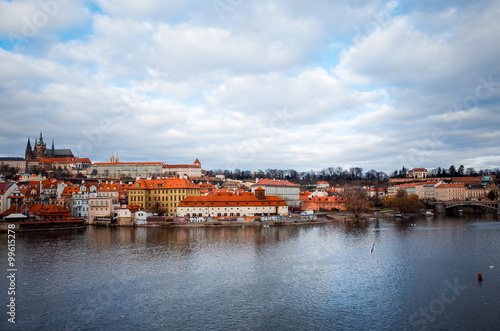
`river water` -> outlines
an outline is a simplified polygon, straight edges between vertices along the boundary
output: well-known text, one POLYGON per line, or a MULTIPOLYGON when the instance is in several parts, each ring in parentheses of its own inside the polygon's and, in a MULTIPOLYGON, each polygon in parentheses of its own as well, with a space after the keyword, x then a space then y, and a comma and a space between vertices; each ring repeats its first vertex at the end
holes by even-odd
POLYGON ((16 325, 8 323, 8 309, 7 234, 0 234, 3 274, 0 291, 4 309, 0 329, 39 330, 418 330, 500 330, 500 223, 495 215, 453 217, 431 218, 412 220, 373 220, 356 223, 342 222, 324 225, 304 226, 201 228, 118 228, 92 227, 76 231, 19 233, 16 239, 16 325), (483 282, 478 282, 478 272, 483 274, 483 282))

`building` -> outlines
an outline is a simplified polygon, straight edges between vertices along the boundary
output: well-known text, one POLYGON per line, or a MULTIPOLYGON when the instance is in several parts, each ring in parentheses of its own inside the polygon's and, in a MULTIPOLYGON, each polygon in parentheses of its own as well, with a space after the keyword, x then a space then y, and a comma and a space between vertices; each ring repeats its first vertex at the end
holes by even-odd
POLYGON ((107 163, 95 163, 90 166, 87 171, 88 175, 97 177, 98 178, 116 179, 127 178, 140 178, 138 177, 146 178, 161 177, 163 165, 161 162, 109 162, 107 163))
POLYGON ((187 197, 180 202, 177 213, 179 217, 247 217, 273 215, 288 215, 288 206, 284 200, 275 196, 265 195, 265 190, 261 188, 256 188, 254 193, 247 192, 240 194, 236 194, 228 192, 221 192, 211 195, 194 197, 196 196, 187 197))
POLYGON ((0 157, 0 168, 6 166, 17 169, 17 173, 22 173, 26 172, 26 161, 24 158, 20 157, 0 157))
POLYGON ((407 177, 414 178, 426 178, 428 177, 428 173, 427 169, 423 168, 416 168, 409 170, 407 174, 407 177))
POLYGON ((471 184, 466 186, 466 199, 469 200, 481 200, 487 197, 487 196, 490 191, 490 189, 486 188, 481 184, 471 184))
POLYGON ((88 220, 89 212, 89 199, 90 195, 97 196, 97 185, 89 183, 82 183, 79 188, 78 192, 73 193, 71 200, 71 217, 80 217, 88 220))
POLYGON ((136 181, 129 189, 129 204, 138 205, 140 208, 149 210, 156 214, 168 216, 176 216, 177 212, 177 207, 182 200, 190 196, 200 196, 200 188, 199 186, 184 178, 169 178, 167 179, 141 179, 136 181))
POLYGON ((90 225, 98 221, 113 222, 117 216, 117 211, 120 206, 119 201, 119 197, 120 183, 106 182, 100 184, 97 188, 97 193, 89 193, 88 204, 88 221, 90 225))
POLYGON ((303 200, 302 201, 301 208, 304 210, 323 211, 342 210, 346 210, 345 203, 345 197, 330 197, 312 196, 314 197, 309 197, 303 200))
POLYGON ((295 208, 299 208, 301 203, 300 198, 300 189, 299 185, 294 184, 286 180, 264 179, 259 179, 255 184, 251 185, 251 190, 255 193, 256 188, 261 188, 265 190, 265 196, 276 196, 282 199, 286 202, 289 207, 295 208))
POLYGON ((39 161, 40 167, 47 171, 54 171, 59 170, 68 172, 72 175, 76 175, 79 173, 86 173, 87 169, 91 166, 91 162, 88 158, 66 157, 62 157, 60 158, 42 159, 39 161))
POLYGON ((438 201, 461 201, 465 200, 466 194, 466 189, 464 184, 458 183, 453 183, 451 184, 440 184, 435 187, 436 199, 438 201))
POLYGON ((163 177, 191 178, 198 178, 202 176, 202 170, 200 160, 196 159, 193 164, 177 165, 171 165, 165 164, 163 165, 162 174, 163 177))
POLYGON ((0 182, 0 213, 2 213, 9 209, 13 204, 19 203, 18 199, 22 196, 24 200, 24 196, 19 189, 19 188, 15 182, 0 182))
POLYGON ((400 189, 405 191, 407 195, 416 194, 416 187, 417 185, 421 185, 421 183, 411 183, 409 184, 403 184, 389 187, 387 190, 387 193, 389 197, 395 197, 400 189))
POLYGON ((435 187, 439 185, 444 184, 444 182, 439 180, 440 181, 430 181, 416 184, 415 189, 415 194, 417 194, 419 198, 420 199, 428 201, 432 201, 436 199, 436 196, 435 187))

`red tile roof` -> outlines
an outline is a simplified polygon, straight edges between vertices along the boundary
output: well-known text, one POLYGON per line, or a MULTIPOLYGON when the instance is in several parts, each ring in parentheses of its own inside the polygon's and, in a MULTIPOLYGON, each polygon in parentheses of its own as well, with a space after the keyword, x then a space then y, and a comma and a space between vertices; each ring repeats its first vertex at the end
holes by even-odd
POLYGON ((170 178, 166 179, 150 179, 152 180, 145 179, 141 179, 135 182, 128 190, 134 190, 139 189, 143 190, 148 189, 173 189, 177 188, 194 189, 199 189, 199 186, 186 179, 182 178, 170 178))
POLYGON ((178 207, 232 207, 239 206, 243 207, 260 206, 287 206, 286 202, 282 199, 275 196, 267 196, 263 199, 259 199, 252 193, 246 192, 242 194, 221 193, 205 196, 188 196, 179 203, 178 207))
POLYGON ((297 187, 300 185, 294 184, 286 180, 265 179, 264 179, 259 179, 259 181, 251 186, 265 186, 263 185, 272 186, 284 186, 297 187))

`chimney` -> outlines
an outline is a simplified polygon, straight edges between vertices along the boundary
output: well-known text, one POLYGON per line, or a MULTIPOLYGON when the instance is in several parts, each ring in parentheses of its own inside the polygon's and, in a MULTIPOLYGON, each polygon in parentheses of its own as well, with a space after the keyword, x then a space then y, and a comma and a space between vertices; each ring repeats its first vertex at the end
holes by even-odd
POLYGON ((255 190, 255 195, 257 199, 262 200, 266 199, 265 198, 265 190, 263 188, 259 187, 255 190))

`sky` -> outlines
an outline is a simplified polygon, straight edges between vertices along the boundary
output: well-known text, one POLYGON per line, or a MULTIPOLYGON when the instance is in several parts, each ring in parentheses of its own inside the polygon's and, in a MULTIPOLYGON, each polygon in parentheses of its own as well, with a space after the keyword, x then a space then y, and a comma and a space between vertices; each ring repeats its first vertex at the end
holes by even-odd
POLYGON ((90 158, 92 162, 107 162, 112 152, 123 162, 151 161, 190 165, 198 157, 204 169, 252 170, 274 168, 304 171, 338 167, 391 172, 402 167, 447 168, 451 165, 488 169, 500 168, 500 18, 500 1, 422 0, 418 1, 248 0, 184 0, 156 1, 0 0, 0 156, 23 156, 29 137, 32 143, 42 133, 49 147, 54 139, 56 148, 71 148, 76 156, 90 158))

